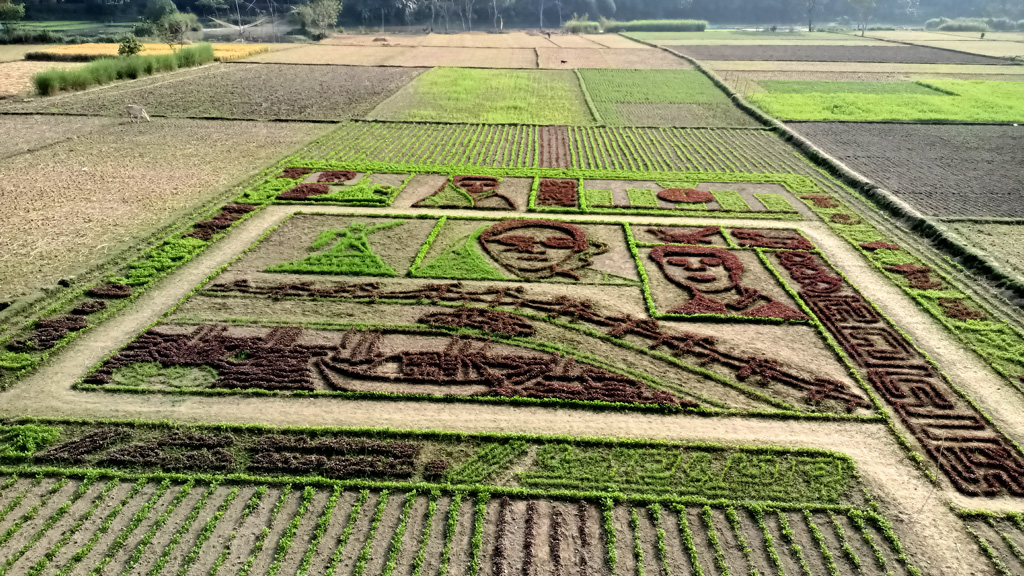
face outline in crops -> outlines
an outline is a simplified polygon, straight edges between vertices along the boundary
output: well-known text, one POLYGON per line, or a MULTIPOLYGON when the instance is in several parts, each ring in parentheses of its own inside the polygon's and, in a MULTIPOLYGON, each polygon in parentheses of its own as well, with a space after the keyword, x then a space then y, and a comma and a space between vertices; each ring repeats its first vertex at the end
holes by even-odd
POLYGON ((673 283, 690 291, 692 295, 700 294, 720 294, 740 287, 740 280, 743 270, 743 265, 735 255, 722 248, 703 246, 659 246, 652 250, 651 258, 656 261, 668 279, 673 283))
POLYGON ((586 233, 583 229, 568 223, 538 220, 507 220, 496 224, 483 231, 480 236, 480 242, 486 252, 505 269, 520 277, 528 279, 543 279, 561 275, 579 280, 579 276, 575 271, 590 264, 590 257, 608 251, 603 243, 588 241, 586 233))

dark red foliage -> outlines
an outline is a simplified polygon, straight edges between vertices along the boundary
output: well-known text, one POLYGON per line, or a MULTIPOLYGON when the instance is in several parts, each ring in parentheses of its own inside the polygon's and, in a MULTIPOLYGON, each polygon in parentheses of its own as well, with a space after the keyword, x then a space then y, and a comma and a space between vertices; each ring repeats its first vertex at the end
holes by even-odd
POLYGON ((324 473, 326 477, 339 479, 356 477, 357 478, 370 477, 383 478, 402 479, 411 477, 414 472, 414 461, 410 459, 401 460, 383 457, 365 456, 353 456, 336 458, 329 461, 325 467, 324 473))
POLYGON ((417 320, 421 324, 459 328, 471 328, 483 331, 496 333, 511 337, 524 337, 533 335, 535 330, 532 324, 521 316, 506 312, 470 307, 462 307, 450 312, 438 312, 425 315, 417 320))
POLYGON ((440 481, 449 467, 449 462, 445 459, 431 459, 425 466, 423 474, 424 479, 430 481, 440 481))
POLYGON ((317 179, 317 183, 343 183, 353 179, 356 175, 356 172, 344 170, 345 171, 325 171, 320 173, 317 179))
POLYGON ((102 300, 89 300, 78 304, 70 313, 74 315, 84 316, 103 310, 107 308, 107 302, 102 300))
MULTIPOLYGON (((750 358, 719 348, 713 336, 667 330, 654 319, 600 313, 592 302, 564 296, 549 298, 531 296, 521 287, 492 286, 483 288, 468 288, 459 283, 435 284, 404 290, 386 290, 377 283, 342 283, 321 287, 311 283, 289 283, 255 286, 243 279, 229 283, 215 284, 206 290, 211 293, 241 293, 274 297, 291 297, 349 299, 372 301, 386 300, 461 304, 475 303, 482 306, 531 311, 553 318, 564 318, 583 323, 614 338, 636 340, 653 349, 659 349, 678 357, 688 356, 702 364, 714 364, 734 373, 748 364, 750 358)), ((785 369, 774 383, 806 393, 809 405, 817 405, 816 398, 822 389, 818 378, 809 378, 785 369)), ((830 390, 828 399, 845 403, 852 407, 872 408, 868 401, 843 386, 843 390, 830 390)), ((843 281, 839 278, 826 275, 814 265, 805 272, 824 283, 843 281)), ((796 265, 811 254, 802 252, 779 252, 785 256, 797 254, 790 259, 796 265)), ((790 272, 800 272, 798 266, 790 272)))
POLYGON ((307 183, 300 184, 278 195, 276 199, 285 200, 304 200, 312 196, 324 195, 329 193, 329 185, 325 183, 307 183))
POLYGON ((507 557, 509 542, 508 543, 510 527, 509 516, 511 505, 511 501, 506 495, 501 501, 496 529, 496 539, 492 559, 492 574, 495 576, 506 576, 507 572, 507 557))
POLYGON ((551 527, 549 539, 549 553, 552 565, 551 576, 563 576, 563 562, 562 558, 561 545, 566 536, 565 529, 565 517, 561 509, 556 508, 552 511, 551 522, 551 527))
POLYGON ((164 449, 155 443, 148 443, 146 444, 138 444, 121 447, 114 450, 101 459, 99 463, 105 465, 132 467, 153 467, 158 466, 162 463, 165 456, 164 449))
MULTIPOLYGON (((933 368, 928 359, 900 332, 891 326, 866 299, 844 282, 828 285, 826 291, 818 278, 830 276, 821 257, 806 252, 778 253, 779 260, 802 285, 800 295, 856 366, 867 374, 868 380, 959 491, 969 495, 997 495, 1005 492, 1015 495, 1024 495, 1024 457, 1002 433, 988 422, 975 407, 961 400, 949 381, 933 368)), ((929 281, 927 274, 930 269, 911 265, 895 267, 909 278, 918 274, 917 283, 929 281)))
POLYGON ((578 181, 569 179, 541 179, 536 199, 536 206, 567 207, 576 207, 578 203, 578 181))
POLYGON ((532 500, 527 503, 523 552, 522 576, 533 576, 534 571, 533 567, 535 559, 535 546, 537 526, 538 506, 537 502, 532 500))
POLYGON ((972 308, 966 305, 964 299, 958 298, 939 298, 938 302, 942 308, 944 314, 948 317, 964 321, 969 320, 982 320, 987 318, 987 314, 983 311, 972 308))
POLYGON ((218 232, 228 228, 243 216, 257 208, 256 206, 247 204, 228 204, 223 207, 220 213, 211 220, 198 222, 195 226, 193 231, 184 236, 208 241, 218 232))
POLYGON ((48 350, 53 347, 62 339, 70 333, 84 329, 88 325, 85 317, 73 314, 60 317, 41 319, 34 325, 32 334, 28 338, 12 341, 7 347, 14 351, 48 350))
POLYGON ((862 243, 860 245, 861 248, 871 251, 880 250, 900 250, 901 248, 897 245, 881 241, 876 242, 862 243))
POLYGON ((231 434, 210 434, 186 432, 178 432, 176 431, 158 438, 155 442, 160 445, 193 448, 220 448, 233 446, 235 439, 231 434))
POLYGON ((349 438, 328 438, 314 441, 306 436, 265 435, 259 438, 254 449, 260 451, 313 453, 327 455, 349 455, 353 454, 386 456, 399 459, 415 458, 421 448, 419 444, 403 441, 386 441, 349 438))
POLYGON ((811 200, 815 207, 824 208, 836 208, 840 206, 831 196, 823 194, 808 194, 800 197, 803 199, 811 200))
POLYGON ((918 266, 911 264, 886 266, 886 269, 904 276, 908 281, 910 287, 915 289, 926 290, 943 288, 944 284, 941 281, 933 280, 930 274, 932 269, 930 267, 918 266))
POLYGON ((721 228, 717 226, 710 226, 697 229, 689 228, 650 228, 646 230, 662 242, 678 244, 707 245, 712 245, 716 236, 720 238, 721 232, 721 228))
POLYGON ((129 431, 119 428, 102 428, 71 441, 65 442, 35 455, 36 460, 42 462, 58 462, 79 463, 84 462, 85 457, 106 448, 130 435, 129 431))
POLYGON ((305 168, 290 167, 285 169, 277 178, 299 179, 311 173, 313 169, 305 168))
POLYGON ((89 296, 115 299, 128 298, 132 293, 132 287, 124 284, 112 284, 97 285, 86 291, 89 296))
POLYGON ((860 224, 863 221, 859 218, 850 214, 836 213, 829 218, 830 222, 841 225, 851 226, 860 224))
POLYGON ((184 471, 217 472, 226 470, 232 467, 234 463, 234 456, 222 447, 208 450, 204 449, 167 454, 162 463, 163 468, 170 471, 184 471))
POLYGON ((251 460, 248 468, 249 472, 281 472, 295 474, 309 475, 322 468, 327 463, 327 459, 320 455, 306 455, 290 453, 268 452, 262 452, 256 454, 251 460))
POLYGON ((714 196, 710 192, 702 191, 690 188, 685 189, 677 188, 669 188, 658 192, 657 197, 662 200, 675 203, 704 203, 714 201, 714 196))
POLYGON ((297 343, 301 328, 276 328, 264 337, 238 337, 228 335, 226 326, 201 326, 190 334, 164 333, 155 328, 142 335, 84 380, 89 383, 104 384, 111 383, 113 372, 119 368, 139 363, 157 362, 164 366, 208 366, 215 369, 219 376, 214 387, 231 389, 302 390, 313 390, 311 363, 312 357, 327 355, 331 347, 303 345, 297 343))
POLYGON ((731 229, 731 234, 736 240, 738 245, 742 247, 752 247, 797 250, 814 250, 813 244, 798 232, 794 230, 742 229, 744 228, 731 229))

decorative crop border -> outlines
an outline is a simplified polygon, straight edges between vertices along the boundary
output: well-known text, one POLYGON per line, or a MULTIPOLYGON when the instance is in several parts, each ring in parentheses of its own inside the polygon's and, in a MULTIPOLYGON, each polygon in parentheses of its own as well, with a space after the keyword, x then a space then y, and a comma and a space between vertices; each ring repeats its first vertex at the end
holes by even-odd
MULTIPOLYGON (((526 319, 547 322, 643 354, 722 384, 758 401, 774 406, 778 410, 736 410, 690 390, 666 385, 646 375, 627 370, 626 376, 637 378, 656 389, 668 391, 680 398, 680 404, 648 404, 511 397, 475 397, 401 393, 244 389, 201 389, 161 390, 85 382, 89 376, 125 348, 114 351, 72 386, 76 389, 149 394, 333 396, 373 399, 406 399, 436 401, 521 403, 575 408, 649 410, 668 412, 685 411, 700 414, 762 416, 772 418, 806 418, 832 420, 876 421, 882 416, 808 411, 758 391, 756 382, 781 384, 806 395, 806 402, 813 405, 827 399, 847 405, 849 413, 855 408, 881 409, 877 400, 868 401, 847 390, 844 384, 828 379, 813 379, 788 372, 769 359, 739 356, 716 348, 712 338, 687 333, 663 332, 652 319, 601 315, 589 302, 562 298, 547 302, 532 302, 519 291, 500 287, 485 288, 473 293, 457 283, 442 285, 433 284, 418 290, 389 293, 369 284, 343 285, 335 291, 286 284, 283 292, 246 286, 212 284, 217 276, 263 242, 292 217, 299 215, 323 215, 335 217, 426 219, 438 218, 434 214, 394 215, 297 212, 271 228, 235 258, 211 274, 163 316, 169 316, 196 293, 227 296, 234 292, 271 296, 275 299, 303 298, 351 300, 358 303, 419 304, 458 307, 474 302, 490 309, 501 305, 508 298, 507 312, 526 319), (735 373, 733 380, 701 366, 708 361, 716 361, 735 373), (652 342, 650 347, 628 341, 626 337, 637 337, 652 342), (684 354, 696 354, 697 364, 682 360, 684 354), (704 405, 687 405, 691 397, 704 405), (580 325, 581 320, 593 323, 593 327, 580 325)), ((738 242, 757 250, 758 241, 768 248, 796 247, 814 250, 812 243, 796 230, 772 228, 772 232, 796 232, 795 236, 781 239, 774 237, 758 239, 757 228, 734 226, 728 230, 754 232, 738 242)), ((447 334, 464 334, 519 345, 526 340, 464 327, 449 328, 447 334)), ((546 342, 538 349, 574 356, 601 368, 606 365, 592 355, 546 342)), ((766 323, 793 322, 789 320, 707 314, 698 316, 703 320, 766 323)), ((441 216, 427 239, 436 238, 444 221, 451 219, 499 221, 516 217, 468 216, 441 216)), ((306 327, 332 330, 362 328, 367 326, 323 322, 301 324, 306 327)), ((231 323, 275 326, 280 324, 252 319, 234 319, 231 323)), ((628 223, 601 220, 586 223, 624 226, 623 232, 632 238, 628 223)), ((834 347, 835 354, 856 378, 855 370, 834 347)), ((718 230, 730 246, 741 246, 730 235, 718 230)), ((796 295, 777 275, 773 275, 789 294, 796 295)), ((429 244, 423 244, 416 261, 422 260, 429 244)), ((159 319, 137 335, 136 339, 160 323, 159 319)), ((426 330, 421 325, 402 329, 426 330)), ((699 233, 709 228, 691 227, 699 233)), ((612 367, 613 371, 623 372, 621 367, 612 367)), ((368 328, 387 328, 382 324, 368 328)))
MULTIPOLYGON (((298 483, 361 489, 442 488, 461 491, 485 491, 495 495, 565 499, 612 499, 643 503, 757 504, 787 509, 810 505, 839 510, 873 501, 863 487, 852 458, 842 453, 825 449, 658 440, 505 433, 469 433, 434 430, 408 431, 387 428, 307 427, 279 427, 250 424, 191 424, 136 420, 82 420, 21 418, 0 423, 0 437, 8 441, 0 455, 0 471, 7 474, 124 475, 134 478, 278 484, 298 483), (772 475, 787 483, 788 499, 728 498, 681 492, 665 473, 689 474, 682 457, 700 455, 718 459, 713 470, 706 458, 696 458, 702 468, 692 471, 695 483, 705 482, 704 474, 723 474, 732 469, 772 475), (597 458, 644 458, 635 478, 613 474, 621 479, 609 483, 607 466, 590 462, 597 458), (441 463, 442 473, 428 477, 431 462, 423 451, 427 443, 440 444, 466 456, 441 463), (489 481, 506 475, 526 458, 535 458, 538 470, 524 469, 516 487, 489 481), (762 466, 776 457, 803 461, 806 468, 762 466), (347 466, 341 476, 302 472, 331 468, 331 463, 347 466), (528 455, 540 447, 552 453, 542 458, 571 458, 557 463, 528 455), (398 464, 387 468, 366 467, 378 458, 398 464), (213 452, 223 452, 222 461, 208 458, 213 452), (232 458, 232 454, 252 453, 248 458, 232 458), (573 460, 576 451, 591 455, 573 460), (835 483, 826 490, 820 482, 835 483), (832 477, 822 476, 822 465, 832 477)), ((737 494, 749 493, 745 474, 738 472, 722 477, 734 480, 729 490, 737 494)), ((723 489, 713 481, 718 494, 723 489)))

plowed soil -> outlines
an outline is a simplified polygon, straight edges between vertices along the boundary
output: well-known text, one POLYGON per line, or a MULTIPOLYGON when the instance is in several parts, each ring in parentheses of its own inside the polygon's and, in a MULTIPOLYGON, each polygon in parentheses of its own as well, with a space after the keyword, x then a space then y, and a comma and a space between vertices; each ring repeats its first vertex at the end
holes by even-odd
POLYGON ((711 46, 691 45, 687 46, 669 46, 674 50, 700 60, 731 61, 803 61, 828 62, 907 63, 958 64, 999 64, 1005 62, 999 59, 915 46, 785 46, 781 45, 711 46))
POLYGON ((1024 175, 1024 133, 1019 128, 1007 126, 974 126, 836 123, 797 123, 792 127, 847 165, 898 195, 926 214, 935 216, 1024 217, 1024 200, 1018 191, 1024 175))

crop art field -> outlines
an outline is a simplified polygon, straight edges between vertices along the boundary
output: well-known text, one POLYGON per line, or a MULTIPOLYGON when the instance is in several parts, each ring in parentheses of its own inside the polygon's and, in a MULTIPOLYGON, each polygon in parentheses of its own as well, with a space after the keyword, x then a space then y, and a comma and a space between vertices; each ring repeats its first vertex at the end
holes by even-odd
MULTIPOLYGON (((769 69, 738 95, 726 90, 737 79, 655 45, 720 52, 729 49, 891 49, 883 40, 821 33, 763 38, 766 33, 712 32, 547 37, 528 33, 368 37, 353 35, 76 93, 0 103, 0 129, 23 135, 0 142, 0 277, 0 575, 630 576, 1024 574, 1024 419, 1024 341, 1003 282, 998 293, 902 221, 894 221, 820 158, 809 156, 750 108, 743 97, 784 119, 847 120, 930 113, 1013 115, 1013 82, 885 77, 806 78, 769 69), (458 50, 505 69, 434 67, 424 51, 458 50), (566 69, 527 69, 495 58, 502 51, 528 51, 534 65, 553 55, 566 69), (152 122, 118 119, 128 99, 146 105, 152 122), (869 102, 866 110, 821 103, 869 102)), ((1017 271, 1014 127, 806 122, 791 127, 921 212, 923 231, 947 229, 1017 271)))

